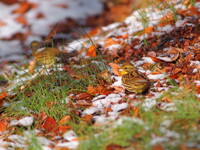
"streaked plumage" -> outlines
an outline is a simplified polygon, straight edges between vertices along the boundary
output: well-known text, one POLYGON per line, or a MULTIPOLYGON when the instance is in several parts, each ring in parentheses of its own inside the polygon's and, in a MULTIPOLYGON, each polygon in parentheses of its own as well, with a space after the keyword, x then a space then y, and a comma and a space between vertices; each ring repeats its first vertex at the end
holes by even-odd
POLYGON ((30 44, 30 48, 31 46, 33 56, 37 63, 46 65, 50 65, 55 63, 55 56, 59 54, 59 50, 58 49, 53 47, 54 46, 47 46, 49 45, 46 45, 50 43, 43 44, 42 42, 34 41, 30 44))
POLYGON ((150 81, 144 76, 137 71, 137 69, 130 63, 126 62, 122 65, 121 69, 122 77, 122 82, 125 88, 126 89, 130 92, 138 93, 142 93, 146 91, 147 91, 150 86, 150 81))

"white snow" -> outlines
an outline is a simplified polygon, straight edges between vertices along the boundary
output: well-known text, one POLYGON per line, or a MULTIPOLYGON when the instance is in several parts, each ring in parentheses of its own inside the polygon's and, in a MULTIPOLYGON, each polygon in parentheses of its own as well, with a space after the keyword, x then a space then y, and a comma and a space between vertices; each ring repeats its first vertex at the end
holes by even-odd
POLYGON ((142 58, 146 64, 147 63, 155 64, 155 62, 149 57, 142 57, 142 58))
POLYGON ((31 126, 33 122, 34 118, 31 116, 29 117, 25 117, 19 120, 12 120, 10 124, 12 126, 18 125, 23 126, 31 126))
POLYGON ((66 147, 70 149, 71 150, 73 150, 77 148, 79 143, 78 141, 72 141, 70 142, 59 143, 55 146, 58 147, 66 147))
POLYGON ((165 76, 167 75, 161 74, 156 74, 152 75, 154 74, 150 74, 147 76, 149 79, 158 80, 160 79, 161 80, 167 77, 165 76))
POLYGON ((122 86, 122 82, 121 78, 123 77, 112 76, 111 78, 115 79, 116 81, 109 87, 115 87, 115 86, 124 88, 123 84, 122 86))
POLYGON ((63 138, 69 141, 72 141, 77 139, 77 135, 76 134, 73 130, 71 130, 67 131, 67 132, 63 134, 63 138))
POLYGON ((128 104, 126 103, 123 103, 119 104, 115 104, 111 106, 111 109, 115 112, 117 112, 124 109, 128 107, 128 104))

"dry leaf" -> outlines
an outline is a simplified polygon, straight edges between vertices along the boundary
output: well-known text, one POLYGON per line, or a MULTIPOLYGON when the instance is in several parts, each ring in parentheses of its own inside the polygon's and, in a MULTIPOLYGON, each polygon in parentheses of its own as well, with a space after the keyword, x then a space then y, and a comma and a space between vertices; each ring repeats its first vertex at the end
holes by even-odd
POLYGON ((54 133, 61 135, 62 135, 67 131, 71 129, 71 126, 68 126, 62 125, 58 127, 54 130, 54 133))
POLYGON ((0 122, 0 132, 2 132, 6 131, 7 127, 5 123, 1 121, 0 122))
POLYGON ((122 76, 121 72, 118 70, 122 67, 120 65, 113 63, 109 63, 109 65, 110 65, 112 69, 114 74, 118 76, 122 76))
POLYGON ((96 48, 93 44, 92 47, 91 45, 86 54, 86 56, 92 57, 96 57, 96 48))
POLYGON ((19 8, 13 11, 13 13, 19 13, 23 14, 28 11, 31 7, 33 7, 35 6, 31 3, 26 2, 22 2, 22 4, 21 2, 19 8))
POLYGON ((58 126, 55 120, 49 116, 48 115, 46 119, 43 124, 43 125, 40 126, 45 129, 46 132, 51 132, 55 130, 58 126))
POLYGON ((57 123, 60 125, 66 124, 70 119, 71 117, 68 115, 64 117, 57 123))
POLYGON ((2 99, 6 97, 7 96, 7 92, 2 92, 4 93, 0 93, 0 99, 2 99))

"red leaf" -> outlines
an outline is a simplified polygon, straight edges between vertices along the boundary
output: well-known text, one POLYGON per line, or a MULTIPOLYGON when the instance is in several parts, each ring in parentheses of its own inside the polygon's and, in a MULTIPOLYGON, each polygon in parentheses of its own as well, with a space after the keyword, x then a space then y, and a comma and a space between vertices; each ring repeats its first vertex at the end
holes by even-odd
POLYGON ((6 131, 7 127, 4 122, 0 122, 0 132, 2 132, 6 131))
POLYGON ((42 126, 45 130, 47 132, 51 132, 55 130, 58 126, 55 120, 52 118, 48 116, 44 122, 42 126))

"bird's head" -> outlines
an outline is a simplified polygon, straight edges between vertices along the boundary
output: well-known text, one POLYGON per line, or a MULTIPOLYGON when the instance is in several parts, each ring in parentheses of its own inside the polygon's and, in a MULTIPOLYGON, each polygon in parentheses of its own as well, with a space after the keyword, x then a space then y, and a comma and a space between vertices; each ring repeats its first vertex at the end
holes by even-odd
POLYGON ((127 62, 123 63, 123 64, 120 70, 122 74, 123 75, 127 74, 135 70, 138 70, 131 64, 132 63, 127 62))

